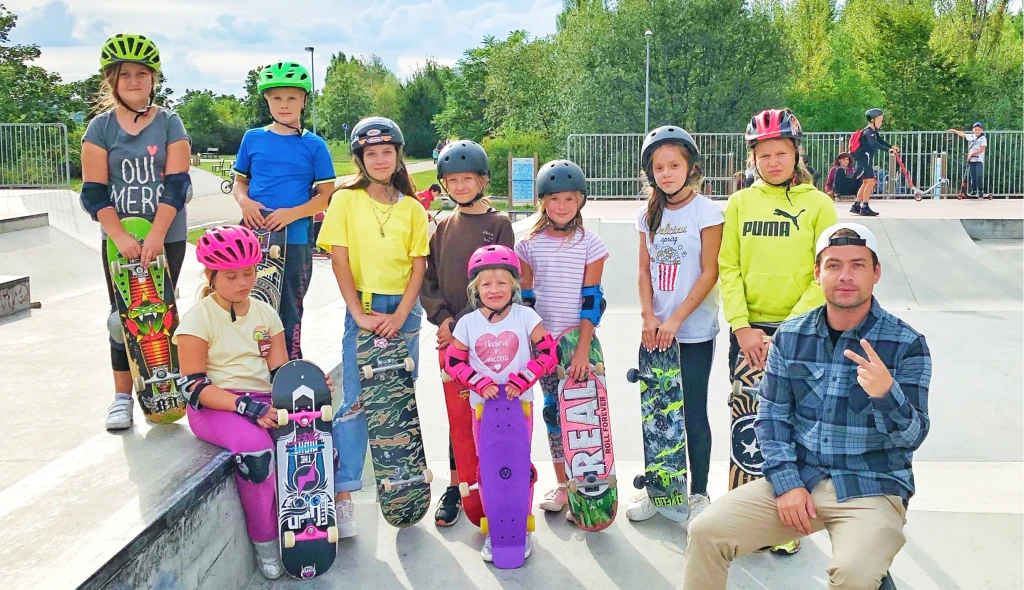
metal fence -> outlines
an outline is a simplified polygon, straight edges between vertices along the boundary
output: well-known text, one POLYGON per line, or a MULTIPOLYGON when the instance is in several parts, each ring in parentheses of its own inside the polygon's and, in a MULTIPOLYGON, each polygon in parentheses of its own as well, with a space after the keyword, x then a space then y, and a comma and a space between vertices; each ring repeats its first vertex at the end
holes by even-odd
MULTIPOLYGON (((567 138, 566 155, 581 166, 588 178, 588 196, 599 198, 637 197, 647 184, 640 171, 639 155, 644 134, 574 134, 567 138)), ((921 131, 917 132, 884 132, 883 137, 892 144, 900 146, 903 160, 917 187, 923 189, 945 178, 948 182, 935 190, 941 198, 955 197, 967 175, 966 157, 968 142, 953 134, 943 131, 921 131)), ((742 133, 702 133, 693 135, 702 155, 706 180, 703 192, 714 198, 725 198, 737 189, 737 178, 747 167, 747 150, 742 133)), ((1024 197, 1024 131, 989 131, 985 157, 984 180, 986 192, 999 197, 1024 197)), ((815 172, 815 184, 822 189, 836 156, 847 148, 852 132, 805 132, 802 145, 810 166, 815 172)), ((911 192, 893 157, 883 153, 877 156, 875 164, 879 182, 874 194, 892 198, 912 197, 911 192)))
POLYGON ((42 188, 64 188, 70 186, 70 166, 67 128, 62 124, 24 124, 0 123, 0 188, 13 189, 42 188))

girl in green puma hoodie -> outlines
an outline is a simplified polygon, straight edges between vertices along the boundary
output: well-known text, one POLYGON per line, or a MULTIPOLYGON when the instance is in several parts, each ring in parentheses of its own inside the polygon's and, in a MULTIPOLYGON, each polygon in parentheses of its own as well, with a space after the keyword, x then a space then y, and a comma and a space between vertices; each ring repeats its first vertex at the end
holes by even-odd
MULTIPOLYGON (((752 185, 731 195, 725 213, 722 244, 719 256, 719 270, 724 315, 731 328, 729 358, 731 376, 740 349, 754 368, 763 369, 768 349, 765 338, 772 335, 782 321, 802 314, 825 303, 820 285, 814 281, 815 243, 820 233, 838 220, 834 205, 829 196, 814 187, 811 175, 799 158, 801 125, 790 109, 770 109, 753 116, 744 133, 757 180, 752 185)), ((800 548, 797 544, 773 549, 778 552, 794 553, 800 548)))

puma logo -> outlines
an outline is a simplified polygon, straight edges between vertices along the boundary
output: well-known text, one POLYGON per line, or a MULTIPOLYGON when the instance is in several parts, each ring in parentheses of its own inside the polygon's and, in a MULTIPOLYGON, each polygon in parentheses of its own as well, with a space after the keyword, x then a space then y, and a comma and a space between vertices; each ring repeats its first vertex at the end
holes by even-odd
POLYGON ((798 217, 807 210, 803 209, 798 213, 795 216, 791 215, 787 212, 780 209, 775 209, 772 215, 777 216, 784 217, 792 221, 795 227, 799 231, 800 229, 798 219, 798 217))

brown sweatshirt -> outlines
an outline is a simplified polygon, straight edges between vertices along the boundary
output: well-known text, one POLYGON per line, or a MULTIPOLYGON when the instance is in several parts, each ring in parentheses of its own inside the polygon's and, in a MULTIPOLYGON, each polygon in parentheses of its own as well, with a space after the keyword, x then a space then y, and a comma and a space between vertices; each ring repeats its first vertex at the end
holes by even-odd
POLYGON ((469 282, 467 269, 470 257, 475 250, 483 246, 493 244, 504 245, 510 248, 514 247, 514 234, 510 218, 494 209, 482 214, 467 214, 457 211, 440 222, 430 241, 430 252, 427 258, 426 273, 421 287, 420 300, 429 322, 438 326, 448 318, 459 319, 468 311, 467 287, 469 282))

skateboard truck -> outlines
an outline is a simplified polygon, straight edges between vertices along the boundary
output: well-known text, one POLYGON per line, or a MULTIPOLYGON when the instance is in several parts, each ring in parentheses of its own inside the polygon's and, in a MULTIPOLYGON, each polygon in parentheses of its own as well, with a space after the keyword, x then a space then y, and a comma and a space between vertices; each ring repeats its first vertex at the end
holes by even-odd
POLYGON ((138 262, 132 262, 122 263, 118 260, 114 260, 110 262, 110 271, 112 276, 121 274, 121 272, 126 270, 130 272, 140 283, 145 281, 150 268, 161 271, 167 267, 167 262, 164 254, 160 254, 149 265, 145 266, 138 262))
POLYGON ((386 478, 382 479, 380 483, 383 492, 389 492, 400 489, 407 486, 419 483, 424 483, 428 484, 432 482, 432 472, 428 469, 424 469, 423 474, 405 479, 393 480, 386 478))
POLYGON ((171 380, 176 380, 181 376, 176 373, 171 373, 165 368, 158 368, 152 372, 152 377, 149 379, 144 379, 140 376, 136 376, 133 380, 134 387, 137 392, 144 390, 147 386, 171 380))
POLYGON ((365 365, 361 367, 361 374, 364 379, 372 379, 376 374, 391 370, 404 369, 408 372, 413 372, 415 368, 415 362, 411 357, 407 357, 402 363, 398 363, 377 367, 373 367, 369 365, 365 365))
POLYGON ((605 488, 611 488, 616 487, 617 479, 615 475, 611 475, 605 481, 591 474, 587 474, 581 482, 576 478, 569 479, 567 483, 567 490, 571 493, 575 493, 579 490, 586 490, 590 491, 605 488))
POLYGON ((323 405, 319 411, 314 411, 308 410, 297 412, 289 412, 284 409, 277 409, 277 422, 278 426, 286 426, 290 420, 295 420, 300 427, 307 427, 311 425, 315 419, 320 419, 328 423, 333 416, 333 410, 331 405, 323 405))
POLYGON ((318 529, 315 525, 310 524, 297 534, 293 531, 285 531, 283 535, 282 543, 284 547, 289 549, 294 547, 297 542, 326 539, 331 544, 337 543, 339 536, 339 532, 337 526, 330 526, 325 531, 318 529))

